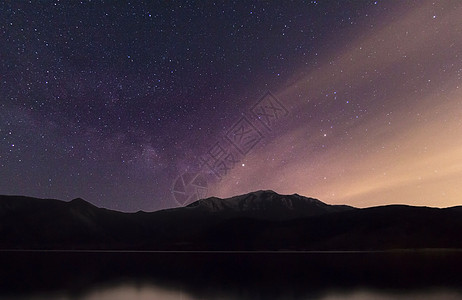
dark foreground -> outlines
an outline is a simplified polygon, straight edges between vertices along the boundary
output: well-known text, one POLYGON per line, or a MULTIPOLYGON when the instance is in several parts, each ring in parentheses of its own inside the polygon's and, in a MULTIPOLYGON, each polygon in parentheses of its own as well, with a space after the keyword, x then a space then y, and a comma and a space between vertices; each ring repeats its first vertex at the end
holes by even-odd
POLYGON ((70 202, 18 196, 0 196, 0 249, 48 249, 153 250, 244 250, 248 251, 263 250, 379 250, 402 249, 462 249, 462 206, 441 209, 437 208, 390 205, 360 209, 342 205, 329 205, 318 200, 297 195, 281 195, 271 191, 258 191, 226 199, 210 198, 197 201, 187 206, 148 213, 144 212, 126 213, 99 208, 81 199, 76 199, 70 202))
POLYGON ((103 286, 115 286, 127 282, 139 284, 152 283, 172 290, 179 289, 188 295, 189 299, 220 299, 226 296, 233 299, 293 299, 318 298, 332 290, 352 291, 364 289, 371 290, 392 291, 398 294, 442 290, 456 291, 457 295, 462 296, 462 251, 422 251, 311 253, 172 253, 147 252, 143 253, 91 252, 0 252, 0 299, 13 299, 20 296, 24 299, 38 299, 32 295, 44 295, 56 293, 64 294, 74 299, 86 299, 83 295, 103 286))

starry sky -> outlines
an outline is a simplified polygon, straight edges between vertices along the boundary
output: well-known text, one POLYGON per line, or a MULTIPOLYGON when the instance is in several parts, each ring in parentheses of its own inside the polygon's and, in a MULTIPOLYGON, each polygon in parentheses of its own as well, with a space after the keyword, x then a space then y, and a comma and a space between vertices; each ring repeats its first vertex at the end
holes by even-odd
POLYGON ((81 197, 98 206, 125 211, 154 210, 188 204, 171 192, 185 187, 185 194, 201 191, 201 195, 227 197, 262 189, 270 189, 282 194, 298 194, 315 197, 330 204, 347 204, 360 207, 398 203, 444 207, 462 204, 462 1, 223 1, 56 1, 1 1, 0 9, 0 194, 14 194, 66 200, 81 197))

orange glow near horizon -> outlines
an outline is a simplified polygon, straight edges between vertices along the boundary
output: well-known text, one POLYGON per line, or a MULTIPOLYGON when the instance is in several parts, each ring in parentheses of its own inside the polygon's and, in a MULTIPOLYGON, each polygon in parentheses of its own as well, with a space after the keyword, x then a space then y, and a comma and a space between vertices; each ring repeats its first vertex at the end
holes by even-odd
POLYGON ((271 189, 283 194, 296 193, 317 198, 330 204, 346 204, 359 207, 397 203, 442 207, 462 205, 462 87, 462 3, 456 5, 452 2, 433 3, 425 1, 415 10, 403 13, 400 17, 382 20, 380 25, 357 32, 358 39, 347 43, 345 48, 335 55, 325 58, 325 64, 307 73, 300 71, 301 79, 277 93, 278 98, 290 109, 290 117, 280 121, 279 133, 244 158, 244 166, 236 167, 220 182, 213 186, 210 194, 227 197, 260 189, 271 189), (345 109, 342 113, 338 113, 339 104, 345 109), (335 127, 328 120, 335 120, 335 127))

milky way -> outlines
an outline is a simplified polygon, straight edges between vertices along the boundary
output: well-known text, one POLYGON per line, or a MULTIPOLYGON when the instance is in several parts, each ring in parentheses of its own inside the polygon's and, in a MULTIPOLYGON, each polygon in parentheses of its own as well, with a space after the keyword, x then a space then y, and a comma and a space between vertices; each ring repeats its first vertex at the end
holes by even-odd
POLYGON ((170 193, 178 175, 198 170, 205 157, 222 145, 223 157, 234 155, 226 172, 218 174, 206 164, 201 169, 208 186, 207 196, 226 197, 261 189, 271 189, 284 194, 296 193, 317 198, 329 203, 343 203, 361 207, 394 203, 439 206, 459 205, 462 194, 462 21, 462 4, 458 1, 297 1, 288 3, 222 4, 211 2, 204 4, 185 1, 158 4, 86 1, 72 3, 33 1, 0 5, 0 147, 0 193, 64 199, 80 197, 100 206, 128 211, 151 210, 180 205, 170 193), (258 110, 269 90, 281 106, 277 118, 267 119, 258 110), (253 128, 254 135, 243 149, 232 145, 234 129, 253 128))

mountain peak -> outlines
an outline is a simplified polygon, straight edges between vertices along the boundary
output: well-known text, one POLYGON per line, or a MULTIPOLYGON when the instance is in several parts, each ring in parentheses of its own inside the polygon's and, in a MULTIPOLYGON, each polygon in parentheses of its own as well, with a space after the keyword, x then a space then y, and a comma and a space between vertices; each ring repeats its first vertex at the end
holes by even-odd
POLYGON ((75 198, 69 202, 72 206, 86 207, 90 206, 93 207, 95 206, 85 200, 81 198, 75 198))
POLYGON ((333 212, 354 209, 350 207, 342 207, 333 205, 329 205, 313 198, 304 197, 297 194, 287 195, 282 195, 270 190, 260 190, 253 192, 225 199, 214 197, 198 200, 187 207, 214 213, 237 214, 244 216, 277 219, 287 219, 317 215, 333 212))
POLYGON ((246 194, 274 194, 279 195, 278 193, 272 190, 259 190, 252 192, 246 194))

